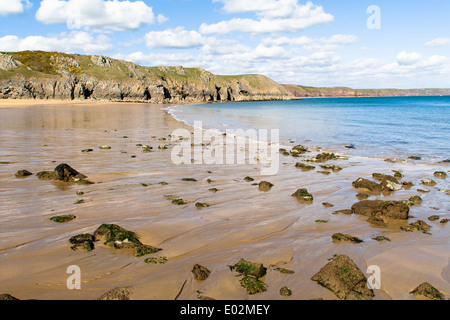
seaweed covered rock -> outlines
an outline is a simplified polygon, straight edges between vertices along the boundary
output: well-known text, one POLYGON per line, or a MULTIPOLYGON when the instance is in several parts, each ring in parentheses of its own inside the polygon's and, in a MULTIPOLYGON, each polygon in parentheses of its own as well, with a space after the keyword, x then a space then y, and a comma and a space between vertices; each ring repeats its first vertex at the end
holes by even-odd
POLYGON ((283 296, 290 296, 292 295, 292 291, 287 287, 285 286, 281 288, 280 291, 280 295, 283 296))
POLYGON ((105 241, 104 242, 105 245, 118 249, 134 249, 134 253, 136 257, 139 257, 148 254, 157 252, 163 249, 153 247, 148 245, 145 245, 140 242, 137 234, 131 231, 126 230, 119 226, 114 224, 103 224, 94 232, 94 236, 95 240, 105 241))
POLYGON ((248 276, 252 276, 257 278, 261 278, 262 277, 266 274, 266 270, 267 270, 263 265, 262 263, 255 263, 241 259, 240 260, 240 261, 231 267, 231 269, 236 271, 237 272, 248 276))
POLYGON ((69 241, 72 245, 71 249, 75 251, 79 249, 81 249, 89 252, 93 250, 94 250, 95 246, 94 245, 95 238, 93 235, 89 234, 80 234, 70 238, 69 241))
POLYGON ((371 200, 364 200, 357 203, 355 203, 352 207, 353 212, 358 215, 367 216, 369 222, 373 223, 378 225, 385 226, 394 220, 407 220, 409 217, 409 206, 401 201, 393 201, 371 200))
POLYGON ((86 180, 87 176, 78 172, 67 164, 60 164, 52 171, 42 171, 37 173, 37 178, 45 180, 56 180, 66 182, 73 182, 83 184, 92 184, 93 182, 86 180))
POLYGON ((421 204, 423 200, 422 199, 420 196, 416 195, 412 196, 411 196, 408 201, 409 201, 415 205, 417 205, 421 204))
POLYGON ((371 181, 367 179, 362 178, 358 178, 358 179, 352 182, 353 187, 357 189, 364 189, 377 194, 381 193, 381 185, 375 182, 371 181))
POLYGON ((381 190, 384 191, 397 191, 402 189, 403 187, 403 185, 394 177, 389 175, 385 175, 380 184, 381 190))
POLYGON ((328 152, 323 152, 308 160, 311 162, 319 163, 320 162, 325 162, 329 160, 336 160, 337 158, 337 157, 334 153, 328 152))
POLYGON ((415 222, 408 225, 404 226, 401 227, 401 230, 409 232, 418 231, 428 234, 431 227, 431 226, 427 224, 423 221, 421 220, 419 220, 415 222))
POLYGON ((445 300, 445 296, 438 290, 430 284, 426 282, 425 282, 416 287, 412 292, 411 290, 410 294, 418 295, 422 295, 430 299, 435 300, 445 300))
POLYGON ((332 235, 332 237, 333 241, 337 242, 346 241, 344 242, 360 243, 364 241, 362 240, 357 237, 351 235, 339 233, 336 233, 332 235))
POLYGON ((443 171, 436 171, 435 173, 434 171, 434 176, 439 178, 444 179, 447 177, 447 173, 443 171))
POLYGON ((313 196, 304 188, 300 188, 302 189, 298 189, 294 194, 291 195, 294 197, 299 201, 301 202, 305 202, 309 203, 313 201, 313 196))
POLYGON ((29 171, 24 169, 25 170, 20 170, 15 173, 15 177, 18 178, 24 178, 32 175, 33 174, 29 171))
POLYGON ((342 170, 343 168, 339 166, 335 165, 321 165, 320 167, 326 170, 332 170, 334 172, 338 172, 342 170))
POLYGON ((314 170, 315 168, 315 167, 304 163, 298 162, 297 162, 295 166, 295 167, 303 170, 304 171, 314 170))
POLYGON ((0 294, 0 301, 4 301, 8 300, 11 301, 15 301, 19 300, 19 299, 9 294, 0 294))
POLYGON ((429 178, 425 178, 427 179, 422 179, 421 182, 423 185, 430 186, 435 186, 436 184, 437 183, 433 180, 429 178))
POLYGON ((266 274, 266 268, 260 263, 254 263, 240 258, 240 261, 234 265, 229 268, 239 273, 243 276, 240 282, 241 286, 251 295, 267 291, 266 284, 259 279, 266 274))
POLYGON ((302 154, 308 151, 309 150, 305 147, 301 145, 296 145, 298 146, 294 146, 291 150, 291 154, 294 155, 302 154))
POLYGON ((195 205, 197 209, 199 209, 206 208, 210 206, 210 204, 206 203, 197 202, 195 205))
POLYGON ((194 279, 197 280, 201 281, 206 280, 209 276, 211 272, 210 270, 205 267, 198 264, 195 264, 192 270, 191 271, 193 274, 194 279))
POLYGON ((367 286, 367 279, 363 273, 349 257, 345 255, 336 255, 317 273, 312 278, 312 280, 317 282, 324 287, 332 291, 339 299, 352 300, 372 300, 374 296, 373 290, 369 289, 367 286))
POLYGON ((258 186, 258 189, 261 191, 269 191, 273 186, 273 184, 267 181, 261 181, 258 186))
POLYGON ((105 293, 96 300, 124 300, 122 301, 130 300, 130 296, 132 292, 132 287, 130 286, 128 287, 120 287, 114 288, 105 293))
POLYGON ((76 217, 75 215, 62 215, 60 216, 55 216, 50 218, 50 220, 51 220, 58 223, 65 223, 73 220, 77 218, 76 217))

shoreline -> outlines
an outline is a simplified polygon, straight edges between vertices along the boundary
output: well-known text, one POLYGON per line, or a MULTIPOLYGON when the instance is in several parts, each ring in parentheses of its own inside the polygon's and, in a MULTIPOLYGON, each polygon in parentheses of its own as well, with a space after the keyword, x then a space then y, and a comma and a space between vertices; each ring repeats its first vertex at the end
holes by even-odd
MULTIPOLYGON (((449 218, 448 196, 441 191, 447 180, 435 179, 438 185, 422 196, 425 202, 411 208, 414 221, 421 219, 432 225, 431 236, 418 232, 404 232, 395 227, 377 229, 356 215, 331 214, 336 210, 346 209, 358 201, 351 183, 359 177, 369 178, 374 171, 389 174, 393 169, 402 170, 406 180, 414 180, 415 187, 388 195, 371 196, 370 199, 401 200, 417 193, 421 179, 432 176, 436 163, 388 163, 378 159, 349 156, 348 160, 336 160, 325 164, 343 166, 343 171, 321 175, 318 163, 316 170, 305 172, 295 167, 295 163, 319 153, 315 150, 298 158, 281 156, 280 172, 274 176, 261 176, 255 165, 173 165, 168 157, 176 143, 167 138, 177 128, 194 129, 177 120, 164 109, 169 105, 130 104, 105 102, 78 115, 79 106, 68 106, 73 113, 56 114, 42 120, 44 125, 24 126, 24 130, 44 131, 41 136, 14 137, 3 145, 2 157, 8 152, 14 161, 10 164, 0 165, 0 192, 7 214, 0 217, 2 224, 0 263, 3 271, 0 282, 3 291, 22 299, 96 299, 113 288, 132 286, 131 299, 173 299, 187 280, 179 298, 183 300, 197 300, 201 296, 219 299, 251 300, 337 298, 334 294, 310 279, 335 253, 347 254, 364 273, 368 265, 380 265, 383 276, 382 290, 376 290, 375 299, 415 299, 408 293, 423 281, 429 281, 448 297, 450 290, 450 261, 448 255, 448 226, 428 222, 427 217, 434 213, 449 218), (68 239, 75 234, 93 232, 101 223, 115 223, 140 235, 143 243, 157 246, 164 250, 153 256, 167 258, 167 263, 150 265, 132 255, 97 243, 93 252, 71 251, 68 239), (35 177, 15 179, 13 175, 16 170, 29 168, 32 172, 51 169, 61 162, 66 162, 97 183, 90 186, 69 185, 39 180, 35 177), (266 292, 249 296, 240 286, 236 274, 227 268, 241 259, 263 263, 268 270, 264 280, 268 287, 266 292), (82 290, 69 291, 65 287, 66 269, 69 264, 79 265, 83 273, 82 290), (356 234, 365 241, 361 244, 334 244, 330 236, 336 232, 356 234), (298 187, 306 187, 314 196, 313 204, 300 204, 290 196, 298 187), (198 281, 192 278, 191 269, 196 262, 212 270, 208 280, 198 281), (255 182, 266 180, 275 184, 269 192, 263 192, 242 179, 247 176, 255 177, 255 182), (48 220, 51 216, 74 213, 78 219, 61 225, 48 220), (188 201, 187 205, 177 206, 166 199, 164 195, 175 195, 188 201), (292 289, 292 297, 281 297, 277 291, 284 285, 292 289), (380 243, 370 239, 379 233, 389 237, 393 241, 380 243), (143 153, 137 143, 145 143, 155 147, 152 153, 143 153), (292 269, 295 273, 287 275, 277 272, 276 267, 292 269), (210 207, 199 209, 194 206, 195 202, 210 203, 210 207), (92 146, 93 153, 84 154, 79 150, 92 146), (183 177, 194 177, 197 182, 182 182, 183 177), (323 207, 322 202, 333 202, 334 208, 323 207), (166 144, 169 150, 158 150, 158 144, 166 144), (104 144, 110 145, 112 150, 98 150, 104 144), (84 190, 85 196, 76 196, 77 189, 84 190), (323 224, 316 223, 317 218, 329 221, 323 224), (81 197, 86 203, 74 205, 81 197), (163 180, 169 185, 158 185, 163 180), (218 192, 209 191, 213 186, 218 192)), ((10 108, 11 116, 27 114, 10 108)), ((45 109, 45 102, 34 107, 45 109)))

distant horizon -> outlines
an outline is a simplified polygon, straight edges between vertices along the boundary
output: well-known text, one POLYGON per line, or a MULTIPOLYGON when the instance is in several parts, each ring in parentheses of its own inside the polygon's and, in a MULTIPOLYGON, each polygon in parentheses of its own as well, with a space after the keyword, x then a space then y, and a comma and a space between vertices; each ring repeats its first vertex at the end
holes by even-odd
MULTIPOLYGON (((344 88, 356 90, 450 90, 450 87, 446 88, 447 87, 428 87, 422 88, 418 87, 414 88, 390 88, 386 87, 376 88, 362 88, 350 87, 342 85, 322 86, 320 85, 316 86, 312 85, 308 85, 301 83, 282 83, 275 81, 284 86, 296 86, 318 88, 344 88)), ((34 51, 55 52, 62 53, 70 55, 82 55, 80 56, 86 55, 95 56, 93 55, 105 56, 101 54, 96 54, 94 53, 90 54, 74 53, 53 51, 39 50, 22 50, 25 51, 34 51)), ((260 75, 268 77, 267 75, 259 73, 241 73, 239 74, 226 75, 222 74, 214 74, 220 76, 230 76, 253 75, 260 75)), ((139 66, 146 67, 175 67, 175 65, 157 65, 151 66, 141 65, 139 66)), ((10 54, 20 52, 22 51, 0 51, 0 53, 10 54)), ((201 67, 196 67, 185 67, 188 68, 198 68, 203 69, 209 72, 210 71, 201 67)), ((111 56, 107 58, 112 58, 111 56)))

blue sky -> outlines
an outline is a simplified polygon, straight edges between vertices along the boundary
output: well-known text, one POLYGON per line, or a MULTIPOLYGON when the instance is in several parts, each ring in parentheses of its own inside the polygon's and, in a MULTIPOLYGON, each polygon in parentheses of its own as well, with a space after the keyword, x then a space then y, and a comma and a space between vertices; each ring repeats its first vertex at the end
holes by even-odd
POLYGON ((401 0, 364 1, 347 0, 159 0, 0 0, 0 51, 39 50, 87 54, 100 54, 131 61, 143 65, 182 65, 186 67, 201 67, 216 74, 261 73, 279 82, 316 86, 349 86, 355 88, 399 88, 450 87, 450 0, 409 1, 401 0), (379 27, 369 29, 368 20, 379 23, 379 27), (380 11, 367 11, 373 5, 380 11))

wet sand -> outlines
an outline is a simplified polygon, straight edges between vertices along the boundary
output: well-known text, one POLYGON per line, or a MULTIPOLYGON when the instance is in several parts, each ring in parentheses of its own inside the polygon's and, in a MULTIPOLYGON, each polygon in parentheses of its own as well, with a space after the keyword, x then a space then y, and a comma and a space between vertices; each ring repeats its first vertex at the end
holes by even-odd
MULTIPOLYGON (((434 178, 432 173, 438 170, 449 172, 448 164, 408 160, 403 163, 390 163, 380 159, 352 156, 348 159, 326 162, 344 167, 342 171, 327 175, 317 172, 321 168, 305 172, 295 167, 295 163, 318 153, 313 151, 298 158, 280 155, 280 170, 276 176, 261 176, 259 165, 217 165, 196 164, 174 165, 171 160, 171 151, 177 142, 161 141, 178 128, 193 129, 172 118, 162 105, 115 103, 87 103, 16 101, 0 101, 0 198, 2 204, 0 214, 0 293, 8 293, 20 299, 96 299, 109 290, 117 287, 132 286, 131 299, 174 299, 185 284, 178 299, 198 299, 199 294, 216 299, 336 299, 336 295, 310 279, 335 254, 347 254, 364 273, 369 265, 378 265, 381 269, 381 290, 375 290, 375 299, 418 299, 409 292, 426 280, 448 297, 450 293, 450 225, 428 220, 431 214, 450 219, 449 193, 440 191, 449 188, 449 179, 434 178), (358 201, 352 182, 361 177, 369 179, 374 171, 392 175, 392 170, 402 170, 404 177, 401 181, 412 180, 415 186, 388 195, 372 196, 368 199, 406 200, 413 195, 421 195, 423 204, 411 207, 411 222, 421 219, 432 226, 430 235, 419 232, 404 232, 397 226, 382 228, 369 224, 364 216, 332 214, 335 210, 348 209, 358 201), (93 251, 71 251, 68 239, 74 235, 94 232, 102 223, 114 223, 139 234, 142 243, 162 248, 158 253, 137 258, 132 253, 107 247, 97 242, 93 251), (255 262, 262 262, 268 269, 264 281, 267 285, 267 292, 249 296, 239 285, 239 278, 228 268, 242 258, 255 262), (60 162, 68 164, 94 181, 92 186, 40 180, 35 175, 22 179, 15 178, 14 173, 23 168, 35 173, 45 170, 53 170, 60 162), (77 264, 81 270, 81 290, 67 290, 67 268, 77 264), (365 241, 359 244, 332 242, 331 235, 337 232, 355 235, 365 241), (290 195, 299 188, 306 188, 314 197, 313 204, 302 204, 290 195), (191 271, 194 264, 201 264, 212 271, 206 281, 194 280, 191 271), (265 180, 275 184, 269 192, 259 191, 257 186, 242 179, 248 175, 257 182, 265 180), (431 178, 438 183, 425 194, 417 193, 422 178, 431 178), (48 219, 53 215, 74 214, 77 219, 60 225, 48 219), (188 205, 176 206, 166 199, 165 195, 174 195, 189 201, 188 205), (166 264, 145 264, 145 258, 160 256, 168 258, 166 264), (292 290, 292 297, 282 297, 278 291, 285 285, 292 290), (272 265, 294 270, 294 274, 280 274, 272 265), (370 238, 382 234, 392 240, 379 242, 370 238), (154 152, 146 153, 137 144, 151 145, 154 152), (209 208, 196 209, 195 202, 211 203, 209 208), (195 178, 198 182, 184 182, 181 178, 195 178), (323 207, 323 201, 335 204, 332 208, 323 207), (169 148, 163 151, 156 147, 165 143, 169 148), (98 149, 104 145, 112 146, 109 150, 98 149), (82 153, 86 148, 92 148, 94 152, 82 153), (321 218, 329 223, 316 223, 321 218), (76 194, 77 190, 85 192, 81 196, 76 194), (210 188, 220 189, 215 194, 210 188), (75 204, 81 198, 85 203, 75 204)), ((329 151, 345 155, 345 149, 329 151)))

